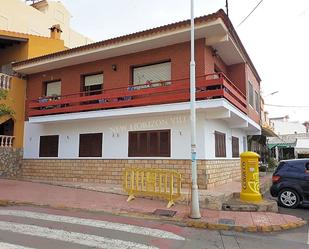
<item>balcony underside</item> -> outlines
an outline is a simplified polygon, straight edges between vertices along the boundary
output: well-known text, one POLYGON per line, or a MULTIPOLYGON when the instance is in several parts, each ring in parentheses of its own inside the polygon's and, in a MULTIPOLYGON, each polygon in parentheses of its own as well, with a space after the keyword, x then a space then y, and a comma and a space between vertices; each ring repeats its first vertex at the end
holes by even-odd
MULTIPOLYGON (((187 113, 189 116, 190 108, 190 102, 185 102, 179 103, 153 105, 135 107, 121 108, 106 110, 102 110, 81 112, 51 115, 32 117, 28 118, 30 123, 39 124, 44 124, 58 122, 73 122, 87 120, 117 119, 137 117, 141 116, 146 117, 157 115, 169 115, 183 113, 187 113)), ((223 120, 233 129, 242 129, 247 131, 251 135, 261 134, 259 125, 252 120, 245 114, 233 106, 230 102, 223 98, 218 99, 200 100, 196 102, 196 107, 197 113, 205 114, 206 119, 216 120, 217 119, 223 120)))

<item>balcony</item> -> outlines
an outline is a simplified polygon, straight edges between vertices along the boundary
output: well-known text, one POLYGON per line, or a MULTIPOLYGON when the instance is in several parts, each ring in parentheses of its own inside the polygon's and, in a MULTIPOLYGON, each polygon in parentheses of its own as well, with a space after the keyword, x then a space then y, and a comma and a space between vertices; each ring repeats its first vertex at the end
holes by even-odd
POLYGON ((7 75, 2 73, 0 73, 0 89, 7 90, 9 90, 11 87, 11 82, 12 76, 7 75))
MULTIPOLYGON (((155 82, 143 85, 131 85, 125 88, 109 89, 103 90, 102 93, 93 95, 89 92, 81 92, 74 94, 60 96, 46 97, 28 101, 28 116, 31 117, 58 114, 72 113, 90 111, 132 107, 174 103, 187 102, 190 100, 190 89, 189 78, 184 79, 179 79, 166 82, 155 82)), ((247 114, 247 105, 246 96, 222 73, 216 73, 196 77, 196 100, 204 100, 224 98, 236 107, 243 113, 247 114)))
POLYGON ((13 147, 13 144, 14 136, 12 136, 0 135, 0 147, 13 147))

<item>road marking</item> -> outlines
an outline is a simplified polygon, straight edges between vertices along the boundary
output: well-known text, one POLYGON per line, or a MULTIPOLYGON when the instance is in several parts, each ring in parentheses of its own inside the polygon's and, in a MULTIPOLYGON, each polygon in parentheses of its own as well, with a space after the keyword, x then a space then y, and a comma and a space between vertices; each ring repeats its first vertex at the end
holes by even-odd
POLYGON ((0 242, 0 249, 33 249, 35 248, 31 248, 18 245, 11 244, 0 242))
POLYGON ((153 249, 157 249, 159 248, 150 246, 129 241, 125 241, 121 240, 102 237, 94 235, 80 233, 74 232, 70 232, 62 230, 54 229, 32 225, 28 225, 11 222, 6 222, 0 221, 0 230, 3 230, 21 234, 41 237, 49 239, 53 239, 61 241, 83 245, 96 248, 107 249, 153 249))
POLYGON ((180 240, 184 240, 186 239, 173 233, 157 229, 142 227, 126 224, 116 223, 105 221, 101 221, 97 220, 80 218, 74 217, 54 215, 27 211, 11 210, 0 210, 0 215, 13 216, 30 218, 43 220, 50 221, 66 223, 81 225, 91 226, 92 227, 108 229, 137 234, 154 237, 167 239, 180 240))

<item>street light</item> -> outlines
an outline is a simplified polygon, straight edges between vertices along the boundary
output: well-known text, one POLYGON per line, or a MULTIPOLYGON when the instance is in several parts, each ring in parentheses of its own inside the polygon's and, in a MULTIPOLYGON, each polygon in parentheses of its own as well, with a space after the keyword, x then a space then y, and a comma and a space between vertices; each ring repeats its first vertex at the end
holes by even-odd
POLYGON ((196 91, 195 82, 195 69, 194 46, 195 39, 194 32, 194 0, 191 0, 191 51, 190 74, 190 103, 191 109, 190 107, 191 130, 191 171, 192 175, 191 198, 191 203, 190 218, 197 219, 201 218, 199 206, 199 198, 197 180, 197 173, 196 150, 196 115, 195 100, 196 102, 195 95, 196 91))
POLYGON ((277 94, 278 92, 279 94, 279 91, 276 91, 272 92, 268 94, 263 96, 263 98, 273 95, 277 94))

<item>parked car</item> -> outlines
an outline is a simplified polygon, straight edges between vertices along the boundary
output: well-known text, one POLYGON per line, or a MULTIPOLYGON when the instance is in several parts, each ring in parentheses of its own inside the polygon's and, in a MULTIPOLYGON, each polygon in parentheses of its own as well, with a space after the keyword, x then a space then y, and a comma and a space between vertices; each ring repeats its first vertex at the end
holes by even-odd
POLYGON ((273 184, 270 189, 270 192, 273 197, 278 197, 278 201, 279 205, 289 208, 296 208, 300 203, 305 204, 309 204, 309 159, 295 159, 291 160, 287 160, 281 161, 273 174, 272 179, 273 184))

